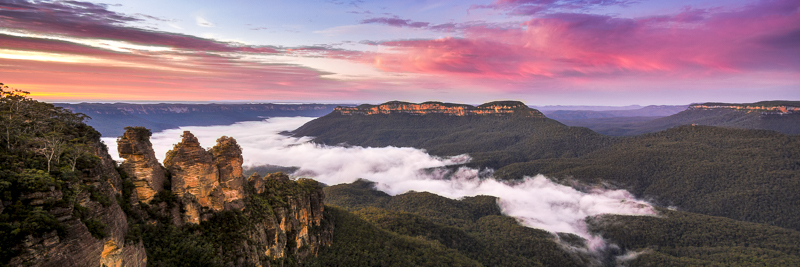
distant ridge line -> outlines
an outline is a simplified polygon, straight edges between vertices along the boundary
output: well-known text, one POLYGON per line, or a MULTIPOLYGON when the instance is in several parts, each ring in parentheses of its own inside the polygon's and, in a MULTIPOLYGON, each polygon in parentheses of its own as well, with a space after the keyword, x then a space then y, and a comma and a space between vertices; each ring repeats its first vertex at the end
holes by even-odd
POLYGON ((491 115, 504 116, 509 115, 540 118, 545 118, 544 114, 537 110, 531 108, 519 101, 498 101, 490 102, 477 106, 462 104, 437 102, 433 101, 418 103, 414 103, 398 101, 392 101, 377 105, 373 105, 365 104, 354 107, 348 107, 340 106, 335 108, 333 112, 342 115, 363 115, 396 114, 426 115, 431 114, 442 114, 456 116, 483 115, 491 115))
POLYGON ((800 113, 800 101, 760 101, 762 102, 737 104, 738 103, 721 103, 713 102, 690 105, 688 109, 691 110, 718 109, 727 109, 744 111, 748 112, 757 112, 773 114, 785 114, 800 113))

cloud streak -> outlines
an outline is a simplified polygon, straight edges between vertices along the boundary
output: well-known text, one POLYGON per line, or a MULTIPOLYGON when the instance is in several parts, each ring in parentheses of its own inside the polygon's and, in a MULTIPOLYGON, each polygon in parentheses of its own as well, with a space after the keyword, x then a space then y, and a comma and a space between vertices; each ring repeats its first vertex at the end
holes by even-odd
POLYGON ((690 77, 727 76, 735 73, 756 71, 793 72, 800 70, 800 54, 797 42, 800 30, 800 2, 784 0, 780 1, 764 1, 735 10, 720 11, 687 8, 676 14, 638 18, 619 18, 611 16, 576 13, 554 13, 528 20, 513 28, 500 28, 481 25, 462 29, 464 37, 452 37, 430 40, 408 40, 388 41, 377 43, 392 52, 375 55, 375 65, 386 71, 427 73, 520 80, 548 78, 576 79, 591 77, 679 76, 690 77))
MULTIPOLYGON (((604 248, 605 243, 602 239, 589 233, 584 222, 585 217, 603 214, 654 215, 654 210, 650 205, 636 199, 626 191, 595 188, 585 192, 555 183, 543 176, 529 177, 518 183, 510 184, 491 179, 491 171, 462 168, 452 172, 440 167, 463 163, 470 159, 467 155, 443 158, 430 155, 423 151, 413 148, 384 147, 380 148, 327 146, 310 143, 310 138, 294 138, 281 135, 280 132, 297 128, 312 118, 273 118, 263 122, 245 122, 227 126, 190 127, 154 133, 151 139, 158 157, 162 157, 172 145, 179 142, 182 131, 189 130, 206 146, 214 145, 215 139, 222 135, 233 136, 242 147, 245 165, 260 165, 265 164, 300 167, 294 175, 313 178, 329 185, 349 183, 361 178, 376 182, 377 189, 393 195, 414 191, 427 191, 450 198, 458 199, 466 196, 487 195, 498 197, 498 204, 504 213, 517 219, 525 226, 543 229, 554 233, 559 232, 573 233, 587 239, 588 249, 593 251, 604 248)), ((111 151, 116 151, 115 139, 103 138, 111 151)))

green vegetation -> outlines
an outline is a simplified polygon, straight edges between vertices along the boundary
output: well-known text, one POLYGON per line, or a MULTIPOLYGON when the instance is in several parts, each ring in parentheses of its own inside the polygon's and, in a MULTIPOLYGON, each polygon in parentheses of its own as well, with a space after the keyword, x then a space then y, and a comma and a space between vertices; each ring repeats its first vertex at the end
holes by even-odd
MULTIPOLYGON (((336 227, 333 246, 320 255, 324 263, 342 261, 352 266, 381 265, 370 261, 357 262, 347 257, 355 251, 364 253, 355 259, 384 259, 400 262, 400 257, 393 254, 404 247, 382 246, 374 240, 383 240, 387 234, 433 242, 486 266, 585 266, 591 264, 637 266, 796 266, 800 261, 800 232, 778 227, 686 212, 658 209, 659 216, 638 216, 604 215, 585 219, 590 231, 607 239, 612 245, 607 249, 596 254, 586 254, 577 250, 566 250, 555 242, 553 235, 544 231, 520 226, 515 219, 500 214, 494 198, 483 196, 454 200, 431 194, 413 192, 395 196, 389 196, 372 188, 371 182, 361 180, 350 184, 338 185, 325 188, 329 205, 341 205, 326 208, 332 213, 336 227), (383 258, 370 258, 373 253, 383 253, 383 258), (384 248, 382 252, 372 252, 375 246, 384 248)), ((581 247, 587 241, 575 235, 559 233, 561 241, 581 247)), ((429 256, 419 255, 424 259, 429 256)))
MULTIPOLYGON (((250 259, 252 247, 265 247, 273 244, 274 240, 258 240, 253 237, 260 231, 274 231, 281 219, 273 212, 277 208, 289 208, 290 198, 303 198, 321 191, 321 184, 309 179, 300 179, 295 182, 282 173, 273 173, 265 178, 267 191, 257 194, 252 186, 245 184, 247 191, 252 193, 245 201, 244 210, 229 210, 210 213, 207 220, 201 221, 199 225, 189 224, 178 226, 174 225, 172 216, 177 216, 172 211, 179 200, 171 191, 165 190, 156 195, 149 204, 139 203, 147 215, 140 216, 137 212, 127 212, 130 226, 126 238, 130 241, 143 240, 148 257, 148 266, 213 266, 246 265, 263 260, 271 260, 265 254, 258 259, 250 259)), ((287 258, 272 261, 276 264, 297 265, 296 253, 291 246, 287 246, 288 252, 287 258)), ((127 186, 123 190, 123 196, 117 201, 126 202, 130 201, 130 197, 124 197, 127 186)), ((124 203, 122 207, 131 206, 132 203, 124 203)))
POLYGON ((243 174, 245 177, 249 177, 254 174, 267 174, 279 172, 288 173, 293 173, 299 168, 295 167, 288 167, 273 165, 260 165, 256 166, 245 166, 243 169, 243 174))
POLYGON ((497 168, 513 163, 545 158, 576 157, 615 143, 617 139, 597 134, 586 128, 568 127, 552 119, 509 116, 451 116, 440 114, 430 114, 423 116, 403 114, 375 115, 365 116, 359 115, 349 116, 332 113, 306 124, 294 131, 295 136, 315 136, 315 142, 335 145, 342 143, 365 146, 403 146, 423 148, 436 155, 454 155, 469 153, 474 159, 470 165, 497 168))
POLYGON ((662 206, 676 206, 682 210, 745 221, 764 223, 794 229, 800 229, 800 217, 796 216, 800 203, 800 167, 797 160, 800 155, 800 137, 784 135, 769 131, 731 129, 703 126, 682 126, 665 131, 631 138, 614 146, 572 159, 549 159, 513 164, 500 169, 494 174, 506 179, 539 173, 561 178, 573 178, 588 183, 611 183, 625 188, 640 197, 649 199, 662 206))
POLYGON ((331 114, 308 123, 295 131, 296 136, 316 136, 315 141, 328 144, 344 143, 367 146, 410 146, 425 149, 433 155, 452 155, 467 153, 475 159, 468 166, 493 168, 498 179, 513 180, 528 176, 543 174, 563 180, 574 179, 590 184, 608 184, 629 190, 640 198, 653 200, 661 206, 675 206, 687 211, 779 226, 796 230, 800 229, 800 217, 794 215, 800 208, 800 179, 800 136, 789 136, 770 131, 737 129, 702 126, 683 126, 656 133, 624 138, 603 136, 584 128, 568 127, 549 119, 471 116, 462 117, 429 115, 417 116, 402 114, 359 116, 346 116, 331 114))
POLYGON ((632 266, 676 266, 680 265, 727 266, 800 266, 800 232, 762 224, 742 222, 726 218, 660 209, 661 217, 605 215, 587 220, 590 229, 610 240, 626 251, 645 252, 628 263, 632 266))
POLYGON ((100 189, 93 186, 85 187, 85 180, 96 174, 100 159, 93 153, 106 148, 99 141, 100 134, 84 123, 87 116, 30 99, 27 92, 11 88, 0 84, 0 203, 0 261, 0 265, 6 264, 9 260, 20 252, 18 245, 28 236, 38 237, 55 232, 62 238, 66 235, 66 227, 55 218, 56 210, 74 210, 96 239, 107 236, 105 226, 77 202, 88 188, 91 201, 95 201, 107 206, 111 204, 110 199, 100 189))
POLYGON ((590 255, 570 254, 557 244, 553 235, 544 231, 521 226, 512 218, 501 215, 494 197, 483 196, 469 197, 462 200, 452 200, 434 194, 412 192, 392 197, 374 189, 371 182, 360 180, 351 184, 344 184, 324 188, 329 206, 325 210, 332 210, 335 226, 333 246, 319 254, 324 265, 339 261, 345 263, 331 266, 411 266, 405 263, 396 265, 377 263, 371 259, 383 259, 388 262, 406 263, 407 254, 418 255, 420 261, 434 261, 430 264, 416 262, 412 265, 437 265, 436 258, 402 246, 388 246, 380 244, 387 241, 389 235, 436 244, 423 246, 443 252, 436 253, 443 255, 456 254, 485 266, 582 266, 594 260, 590 255), (353 251, 364 251, 368 253, 357 257, 351 257, 353 251), (374 257, 371 253, 380 253, 381 257, 374 257), (349 210, 352 214, 347 214, 344 210, 349 210), (376 247, 383 249, 374 252, 376 247), (364 262, 355 261, 364 258, 364 262))
POLYGON ((333 244, 329 247, 323 248, 316 260, 310 263, 309 266, 481 266, 481 264, 452 249, 447 248, 437 241, 424 238, 398 234, 379 228, 356 215, 336 207, 326 206, 325 217, 334 221, 336 225, 333 244))

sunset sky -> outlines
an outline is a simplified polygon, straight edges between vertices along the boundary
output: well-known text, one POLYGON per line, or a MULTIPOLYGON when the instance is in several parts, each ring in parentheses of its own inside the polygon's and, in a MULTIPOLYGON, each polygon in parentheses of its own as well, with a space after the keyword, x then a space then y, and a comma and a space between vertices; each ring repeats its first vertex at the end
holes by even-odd
POLYGON ((530 105, 616 105, 685 104, 710 101, 731 102, 753 102, 763 100, 800 100, 800 0, 753 1, 749 0, 708 1, 608 0, 409 0, 405 1, 333 0, 147 0, 47 1, 0 0, 0 82, 31 92, 34 99, 59 102, 162 101, 206 101, 374 103, 396 100, 419 102, 431 100, 477 104, 494 100, 521 100, 530 105))

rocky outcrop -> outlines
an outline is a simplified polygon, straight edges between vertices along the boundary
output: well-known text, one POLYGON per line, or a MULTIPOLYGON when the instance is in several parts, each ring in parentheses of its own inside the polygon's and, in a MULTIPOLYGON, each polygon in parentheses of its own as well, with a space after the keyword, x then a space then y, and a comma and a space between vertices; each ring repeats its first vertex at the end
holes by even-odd
POLYGON ((63 232, 53 231, 38 236, 30 235, 14 248, 21 252, 8 262, 8 266, 126 266, 145 267, 147 262, 147 257, 142 240, 125 240, 129 227, 126 214, 114 199, 116 195, 121 194, 122 179, 115 169, 115 164, 102 145, 95 144, 94 153, 101 161, 91 169, 83 169, 78 183, 63 185, 72 189, 85 188, 68 200, 60 190, 51 187, 48 191, 27 194, 21 198, 25 204, 37 207, 50 207, 48 212, 53 215, 63 227, 63 232))
POLYGON ((231 205, 225 209, 233 208, 240 209, 245 195, 244 187, 245 183, 242 166, 243 162, 242 150, 234 138, 223 136, 217 140, 217 143, 210 151, 219 174, 219 182, 222 192, 224 205, 231 205))
POLYGON ((443 114, 455 116, 484 115, 496 115, 501 116, 512 115, 528 117, 535 117, 544 118, 543 114, 537 110, 527 107, 524 103, 517 101, 499 101, 486 103, 478 106, 437 102, 426 102, 418 104, 396 101, 392 101, 379 105, 360 105, 356 107, 336 107, 333 112, 343 115, 366 115, 389 114, 410 114, 414 115, 443 114))
POLYGON ((695 104, 689 106, 688 110, 700 110, 723 109, 735 110, 747 112, 758 112, 764 114, 776 114, 780 115, 791 114, 800 114, 800 102, 796 101, 768 101, 766 102, 760 102, 748 104, 711 103, 695 104))
MULTIPOLYGON (((165 171, 160 179, 170 184, 170 188, 164 188, 157 192, 150 205, 141 205, 148 210, 145 221, 150 224, 170 222, 180 227, 208 220, 213 224, 226 224, 227 222, 214 221, 215 215, 233 210, 250 223, 239 232, 235 233, 230 245, 226 243, 226 252, 221 252, 229 265, 238 266, 267 266, 291 258, 299 263, 318 252, 319 248, 331 244, 333 225, 323 219, 323 193, 320 185, 313 180, 305 179, 294 181, 284 174, 276 173, 262 177, 256 174, 246 179, 243 175, 243 165, 242 149, 234 138, 224 136, 219 138, 215 146, 207 150, 203 148, 196 137, 190 131, 185 131, 180 142, 165 155, 164 166, 165 171)), ((127 253, 117 240, 107 240, 95 248, 109 266, 126 261, 126 255, 136 255, 135 250, 127 253)), ((141 136, 131 133, 120 139, 123 145, 136 148, 128 151, 152 151, 149 142, 143 142, 141 136), (136 143, 129 140, 141 140, 136 143)), ((132 174, 130 179, 141 179, 132 174)), ((128 153, 134 155, 147 153, 128 153)))
POLYGON ((150 202, 157 193, 163 190, 163 185, 166 179, 164 171, 156 157, 149 139, 151 134, 150 130, 143 127, 126 127, 126 132, 117 139, 119 156, 126 160, 121 164, 121 168, 130 176, 131 180, 136 187, 135 189, 138 200, 146 203, 150 202))
POLYGON ((318 182, 308 179, 291 180, 284 173, 274 173, 262 178, 262 186, 256 187, 256 191, 264 192, 269 187, 288 192, 300 192, 295 194, 282 194, 284 204, 273 208, 273 223, 264 227, 265 231, 254 232, 256 239, 266 244, 266 250, 261 253, 272 259, 284 258, 288 255, 294 255, 299 259, 304 259, 316 254, 321 247, 332 245, 332 237, 333 225, 325 222, 323 217, 324 205, 324 194, 318 182))
POLYGON ((174 146, 167 154, 164 163, 172 176, 171 185, 172 192, 182 200, 184 210, 183 221, 189 223, 199 223, 205 214, 211 211, 216 211, 236 209, 242 209, 245 196, 244 186, 246 182, 242 168, 243 160, 241 148, 234 138, 224 136, 218 139, 216 145, 208 151, 201 147, 196 137, 190 131, 185 131, 182 136, 182 141, 174 146))
POLYGON ((196 137, 188 131, 184 131, 181 142, 175 145, 173 149, 167 152, 164 162, 165 166, 172 176, 171 185, 172 192, 184 203, 184 222, 191 223, 199 223, 202 215, 208 210, 219 211, 223 210, 224 196, 220 183, 219 170, 212 154, 201 146, 196 137))

